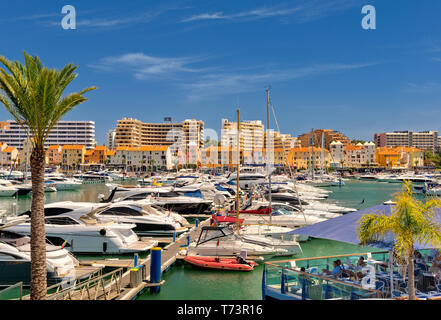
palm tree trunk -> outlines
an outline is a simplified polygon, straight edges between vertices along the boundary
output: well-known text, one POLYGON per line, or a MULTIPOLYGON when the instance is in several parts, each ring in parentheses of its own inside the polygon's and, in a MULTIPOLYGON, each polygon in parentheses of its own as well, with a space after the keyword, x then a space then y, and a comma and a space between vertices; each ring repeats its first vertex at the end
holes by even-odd
POLYGON ((416 300, 415 291, 414 272, 414 265, 413 256, 414 254, 412 249, 408 256, 408 288, 409 300, 416 300))
POLYGON ((47 277, 46 256, 46 238, 44 218, 44 171, 45 155, 44 148, 34 148, 30 157, 32 178, 32 193, 31 216, 31 300, 42 300, 46 298, 47 277))

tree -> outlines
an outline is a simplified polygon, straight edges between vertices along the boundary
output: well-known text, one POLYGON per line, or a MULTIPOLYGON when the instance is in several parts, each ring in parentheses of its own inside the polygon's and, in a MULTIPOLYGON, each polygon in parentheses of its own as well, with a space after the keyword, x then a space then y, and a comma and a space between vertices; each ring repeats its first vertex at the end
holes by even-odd
POLYGON ((437 247, 441 245, 441 226, 434 221, 434 209, 441 206, 441 201, 437 198, 428 199, 425 204, 413 197, 412 183, 406 180, 403 185, 403 190, 395 198, 396 204, 390 216, 382 214, 366 214, 359 220, 358 235, 362 246, 378 240, 384 239, 385 236, 391 232, 395 238, 394 251, 397 256, 407 261, 409 300, 415 300, 414 269, 414 249, 416 243, 437 247))
POLYGON ((26 133, 28 138, 32 138, 32 149, 30 160, 32 179, 31 229, 31 299, 37 300, 45 299, 47 286, 46 251, 46 240, 44 218, 44 178, 45 156, 44 144, 50 132, 59 120, 73 108, 87 100, 83 95, 87 92, 96 88, 93 86, 77 93, 73 93, 63 97, 64 90, 78 75, 74 72, 78 67, 70 63, 60 70, 46 68, 37 56, 32 56, 24 52, 25 65, 18 61, 13 62, 0 55, 0 101, 26 133))

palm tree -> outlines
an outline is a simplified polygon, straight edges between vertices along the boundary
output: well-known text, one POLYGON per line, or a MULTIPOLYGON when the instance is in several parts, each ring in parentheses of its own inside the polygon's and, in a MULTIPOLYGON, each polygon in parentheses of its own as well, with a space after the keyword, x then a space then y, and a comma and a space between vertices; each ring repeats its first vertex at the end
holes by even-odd
POLYGON ((428 200, 424 203, 413 197, 412 190, 412 183, 408 181, 404 181, 402 192, 395 196, 396 205, 390 216, 382 214, 371 214, 365 215, 359 220, 358 235, 362 246, 377 240, 383 239, 388 233, 392 232, 395 237, 394 253, 398 256, 407 261, 408 280, 408 291, 410 300, 415 300, 414 271, 414 249, 416 243, 437 247, 441 245, 441 226, 434 221, 434 208, 441 207, 441 200, 434 198, 428 200))
POLYGON ((11 114, 18 124, 22 126, 30 140, 32 136, 32 149, 30 160, 32 179, 31 230, 31 298, 36 300, 45 299, 47 283, 46 272, 46 241, 44 219, 44 177, 45 155, 44 144, 51 130, 62 117, 76 106, 88 100, 82 95, 94 89, 93 87, 62 97, 65 88, 78 76, 75 72, 77 66, 69 64, 59 70, 46 68, 37 56, 32 56, 24 52, 25 65, 17 61, 13 62, 0 55, 0 101, 11 114))

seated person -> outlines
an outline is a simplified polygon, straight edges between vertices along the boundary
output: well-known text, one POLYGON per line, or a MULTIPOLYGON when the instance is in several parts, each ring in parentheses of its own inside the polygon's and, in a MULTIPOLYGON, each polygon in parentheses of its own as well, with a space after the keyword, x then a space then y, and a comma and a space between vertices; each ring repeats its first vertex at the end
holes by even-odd
POLYGON ((353 272, 349 270, 345 269, 344 264, 340 261, 342 260, 338 259, 336 261, 338 266, 340 267, 342 272, 341 273, 342 277, 344 277, 348 278, 352 276, 353 274, 353 272))
POLYGON ((252 266, 251 263, 247 262, 244 258, 239 255, 236 258, 236 262, 239 264, 246 264, 250 266, 252 266))
POLYGON ((324 274, 331 275, 335 277, 341 276, 342 270, 341 266, 338 265, 337 261, 333 261, 333 269, 334 270, 330 271, 326 269, 323 269, 322 271, 324 274))
POLYGON ((366 265, 366 263, 364 261, 364 257, 362 256, 360 256, 359 260, 357 262, 356 269, 355 267, 355 272, 356 278, 360 279, 364 277, 362 270, 366 265))

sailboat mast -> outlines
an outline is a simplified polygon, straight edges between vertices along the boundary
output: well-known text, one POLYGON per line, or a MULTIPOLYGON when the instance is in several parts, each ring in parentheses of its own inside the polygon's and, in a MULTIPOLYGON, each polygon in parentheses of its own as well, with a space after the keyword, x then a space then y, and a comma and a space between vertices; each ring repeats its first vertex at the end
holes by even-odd
POLYGON ((311 132, 311 136, 312 154, 312 180, 314 180, 315 163, 315 159, 314 144, 314 130, 313 128, 311 132))
POLYGON ((321 174, 323 177, 324 165, 324 132, 322 132, 321 141, 321 148, 320 165, 321 174))
POLYGON ((240 211, 239 204, 239 180, 240 160, 240 109, 237 109, 237 167, 236 182, 237 186, 236 191, 236 203, 237 215, 236 219, 237 227, 237 234, 239 234, 240 227, 239 216, 239 209, 240 211))
POLYGON ((272 222, 272 202, 271 183, 270 160, 270 152, 273 151, 269 149, 270 144, 270 138, 271 140, 270 133, 270 123, 269 102, 269 89, 266 90, 267 98, 267 147, 267 170, 268 178, 269 194, 269 198, 270 218, 270 225, 272 222))

